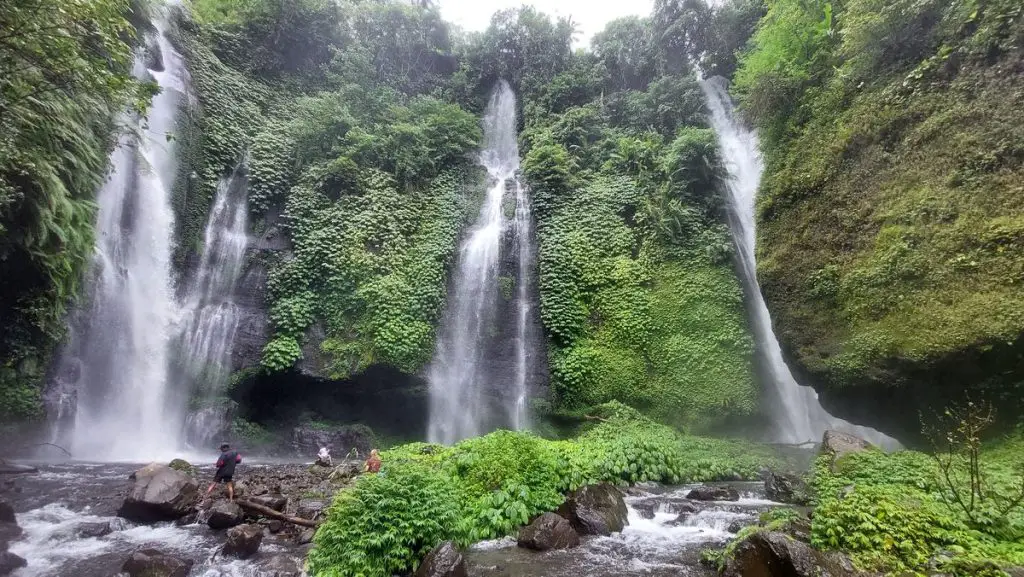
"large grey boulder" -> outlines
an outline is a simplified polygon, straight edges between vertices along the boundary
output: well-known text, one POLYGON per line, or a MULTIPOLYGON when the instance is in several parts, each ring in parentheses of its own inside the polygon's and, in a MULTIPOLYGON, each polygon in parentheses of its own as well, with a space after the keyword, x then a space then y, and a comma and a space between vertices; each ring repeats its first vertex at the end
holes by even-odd
POLYGON ((728 559, 722 573, 723 577, 852 577, 860 575, 847 557, 836 553, 825 553, 815 550, 809 545, 781 532, 762 531, 754 533, 737 545, 732 556, 728 559))
POLYGON ((160 464, 152 464, 133 473, 134 485, 119 510, 118 516, 137 522, 145 523, 179 519, 192 511, 199 499, 198 485, 189 475, 160 464))
POLYGON ((553 549, 564 549, 578 546, 580 542, 579 535, 568 520, 554 513, 545 513, 526 526, 519 530, 517 543, 521 547, 541 551, 553 549))
POLYGON ((737 490, 730 486, 710 486, 702 485, 691 490, 686 496, 687 499, 702 501, 739 501, 739 494, 737 490))
POLYGON ((193 561, 172 556, 155 549, 143 549, 132 554, 122 567, 122 572, 126 573, 131 577, 188 577, 193 565, 193 561))
POLYGON ((584 486, 570 494, 557 513, 568 520, 579 535, 609 535, 613 532, 620 532, 628 523, 628 512, 621 492, 609 483, 584 486))
POLYGON ((287 506, 288 498, 283 495, 271 493, 267 494, 248 497, 248 500, 255 503, 274 510, 276 511, 283 512, 287 506))
POLYGON ((781 503, 800 505, 806 505, 809 499, 807 484, 798 474, 768 470, 764 477, 766 495, 768 499, 781 503))
POLYGON ((0 499, 0 523, 16 523, 16 516, 12 505, 4 499, 0 499))
POLYGON ((226 529, 236 526, 242 523, 244 516, 244 512, 238 505, 233 502, 225 500, 220 500, 213 504, 208 514, 207 524, 210 528, 215 530, 226 529))
POLYGON ((468 572, 464 557, 452 541, 447 541, 440 544, 427 555, 417 569, 414 577, 468 577, 468 572))
POLYGON ((15 554, 8 551, 0 551, 0 576, 6 577, 6 576, 11 574, 16 570, 27 566, 27 561, 23 558, 15 554))
POLYGON ((223 549, 224 554, 244 559, 254 555, 258 550, 261 544, 263 536, 263 530, 260 525, 252 524, 235 526, 227 531, 227 540, 223 549))
POLYGON ((303 575, 303 563, 302 559, 286 555, 277 555, 261 563, 258 568, 258 573, 259 577, 299 577, 303 575))
POLYGON ((819 450, 821 454, 827 455, 831 455, 831 466, 833 467, 838 460, 847 455, 873 448, 873 445, 857 436, 833 430, 828 430, 824 433, 821 446, 819 450))

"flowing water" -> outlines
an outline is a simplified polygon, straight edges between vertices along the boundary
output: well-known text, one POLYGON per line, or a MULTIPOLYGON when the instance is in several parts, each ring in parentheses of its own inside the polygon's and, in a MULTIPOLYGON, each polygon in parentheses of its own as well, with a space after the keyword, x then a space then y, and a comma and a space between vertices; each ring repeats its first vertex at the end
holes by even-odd
POLYGON ((783 358, 780 345, 774 333, 769 312, 758 285, 755 259, 756 225, 755 200, 763 169, 756 134, 737 119, 724 78, 716 77, 701 82, 711 114, 711 123, 716 133, 729 173, 728 221, 737 248, 741 277, 745 290, 758 349, 770 381, 779 442, 800 443, 820 440, 825 429, 837 429, 852 433, 884 447, 899 446, 895 440, 873 429, 854 425, 832 416, 823 409, 813 388, 798 384, 783 358))
POLYGON ((135 62, 135 76, 157 81, 162 91, 154 98, 146 121, 135 120, 136 131, 123 138, 111 158, 113 173, 98 194, 97 243, 91 274, 86 309, 79 311, 71 331, 71 341, 58 372, 77 393, 71 442, 76 456, 105 460, 149 459, 158 450, 177 447, 180 438, 183 400, 173 393, 168 373, 169 349, 175 314, 171 261, 173 220, 169 194, 176 170, 172 138, 177 110, 186 96, 188 76, 181 59, 164 35, 164 20, 154 22, 156 32, 147 36, 149 58, 140 53, 135 62))
POLYGON ((525 425, 528 358, 532 344, 529 335, 530 310, 528 272, 530 265, 530 214, 526 194, 516 175, 519 168, 516 117, 516 99, 508 84, 502 80, 494 91, 484 117, 484 148, 479 158, 491 180, 478 219, 461 245, 449 306, 439 334, 436 355, 429 372, 431 405, 428 436, 431 441, 449 444, 499 426, 521 427, 525 425), (518 263, 515 281, 519 288, 515 324, 514 351, 508 351, 517 359, 511 378, 490 368, 491 359, 503 356, 506 344, 497 337, 508 320, 501 313, 501 264, 504 234, 510 226, 504 208, 506 193, 511 188, 515 190, 516 205, 513 226, 521 248, 515 251, 518 263))
POLYGON ((780 505, 761 498, 763 486, 759 484, 746 484, 748 489, 738 502, 688 502, 701 508, 695 513, 681 515, 675 506, 683 501, 690 486, 653 494, 637 494, 626 497, 628 524, 622 532, 606 537, 585 537, 577 548, 540 553, 516 547, 515 539, 504 539, 476 544, 468 554, 469 574, 474 577, 574 577, 585 575, 592 577, 713 577, 718 572, 700 563, 701 551, 707 548, 719 548, 732 538, 740 527, 755 523, 760 512, 780 505))
POLYGON ((230 374, 232 349, 240 318, 238 305, 233 300, 248 244, 247 227, 247 173, 244 163, 219 183, 205 230, 203 252, 193 280, 183 300, 182 319, 179 326, 180 351, 186 375, 192 386, 193 394, 201 404, 186 417, 186 434, 191 445, 198 446, 208 445, 225 427, 223 407, 212 405, 222 396, 230 374))
POLYGON ((514 226, 518 258, 516 296, 516 357, 514 391, 515 397, 512 418, 513 429, 520 430, 528 427, 528 409, 527 404, 529 365, 532 360, 530 356, 536 341, 532 332, 531 315, 533 311, 533 300, 531 291, 532 273, 534 262, 533 255, 532 216, 526 187, 516 179, 516 205, 514 226))
MULTIPOLYGON (((0 486, 0 497, 11 503, 16 511, 16 518, 24 533, 8 545, 11 552, 27 560, 28 566, 13 573, 12 577, 108 577, 119 574, 120 568, 131 553, 140 549, 151 548, 196 562, 189 575, 193 577, 274 577, 278 574, 268 566, 275 558, 283 556, 302 558, 306 549, 272 535, 266 536, 257 555, 244 561, 217 554, 225 539, 225 531, 211 531, 205 523, 180 525, 168 522, 140 526, 115 516, 131 482, 127 476, 140 465, 75 463, 41 465, 39 474, 20 476, 9 481, 17 487, 0 486), (104 526, 109 527, 102 536, 91 531, 104 526)), ((202 477, 212 476, 212 468, 203 468, 202 477)), ((253 471, 259 466, 247 465, 253 471)))

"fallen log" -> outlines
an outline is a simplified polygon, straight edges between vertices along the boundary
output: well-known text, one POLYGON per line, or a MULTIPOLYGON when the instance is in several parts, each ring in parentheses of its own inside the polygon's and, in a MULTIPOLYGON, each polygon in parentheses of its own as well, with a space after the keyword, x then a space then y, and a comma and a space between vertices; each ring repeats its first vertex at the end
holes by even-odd
POLYGON ((321 522, 287 515, 265 506, 243 499, 236 499, 235 503, 243 509, 257 513, 264 516, 301 526, 313 528, 317 528, 321 522))

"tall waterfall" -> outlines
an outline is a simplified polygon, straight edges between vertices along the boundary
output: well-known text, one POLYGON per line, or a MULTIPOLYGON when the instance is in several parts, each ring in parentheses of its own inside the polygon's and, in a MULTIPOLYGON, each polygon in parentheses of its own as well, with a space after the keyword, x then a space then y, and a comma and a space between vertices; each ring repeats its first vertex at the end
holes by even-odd
POLYGON ((211 405, 223 392, 231 371, 232 348, 239 323, 239 308, 233 299, 248 244, 247 227, 247 172, 244 162, 229 177, 223 178, 219 184, 205 229, 203 250, 199 265, 183 299, 182 318, 179 326, 180 350, 186 375, 192 386, 193 395, 202 403, 186 417, 186 434, 193 445, 208 444, 224 427, 222 407, 211 405))
POLYGON ((149 109, 147 122, 135 119, 136 132, 124 137, 110 159, 114 171, 98 194, 97 245, 90 276, 88 308, 75 315, 67 358, 62 360, 61 373, 76 386, 77 406, 71 439, 76 457, 119 460, 152 459, 156 452, 176 449, 180 439, 183 398, 173 394, 168 373, 169 347, 176 310, 171 267, 173 216, 170 204, 170 191, 176 167, 172 141, 168 136, 174 129, 176 113, 187 92, 188 76, 180 55, 175 52, 164 33, 165 21, 154 21, 156 32, 147 38, 148 59, 142 53, 135 58, 135 77, 155 79, 161 89, 149 109))
POLYGON ((736 118, 725 80, 719 76, 701 82, 711 114, 711 123, 716 133, 729 174, 728 220, 739 259, 741 277, 748 297, 751 319, 760 356, 771 383, 779 442, 798 443, 820 439, 826 429, 846 430, 879 445, 889 447, 899 445, 895 440, 873 429, 854 425, 832 416, 823 409, 814 390, 797 382, 783 359, 781 348, 773 330, 770 315, 758 284, 755 257, 756 227, 755 200, 763 170, 756 134, 736 118))
POLYGON ((438 339, 437 350, 429 374, 431 404, 428 436, 431 441, 449 444, 499 426, 525 427, 530 355, 535 343, 531 336, 530 319, 531 216, 526 192, 516 176, 519 166, 516 124, 516 98, 508 84, 501 80, 492 95, 484 117, 484 148, 479 158, 491 180, 479 217, 461 245, 448 308, 438 339), (510 295, 501 292, 502 253, 506 250, 518 260, 512 272, 516 290, 514 320, 502 314, 502 301, 510 295), (513 189, 516 206, 511 229, 517 242, 507 248, 503 240, 510 228, 505 209, 506 193, 513 189), (505 355, 513 358, 511 374, 492 368, 505 355), (515 334, 507 340, 500 337, 511 324, 515 334))

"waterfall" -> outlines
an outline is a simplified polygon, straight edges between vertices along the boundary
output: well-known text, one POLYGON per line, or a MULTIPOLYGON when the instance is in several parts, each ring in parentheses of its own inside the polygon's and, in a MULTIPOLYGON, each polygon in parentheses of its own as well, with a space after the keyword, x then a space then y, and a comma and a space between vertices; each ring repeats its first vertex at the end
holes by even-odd
POLYGON ((230 374, 232 347, 239 323, 239 308, 233 299, 248 245, 247 226, 247 171, 243 162, 229 177, 221 179, 207 221, 201 259, 183 300, 182 319, 179 325, 179 349, 185 374, 192 383, 193 398, 200 402, 187 416, 185 429, 191 444, 198 446, 208 444, 224 429, 224 408, 214 405, 222 396, 230 374))
POLYGON ((728 184, 728 222, 737 249, 741 278, 745 289, 758 351, 770 382, 779 442, 800 443, 820 440, 825 429, 837 429, 852 433, 881 446, 892 447, 899 445, 895 440, 873 429, 854 425, 832 416, 823 409, 813 388, 798 384, 783 359, 780 345, 774 333, 769 312, 758 284, 755 257, 756 227, 755 200, 763 170, 756 134, 736 118, 725 80, 719 76, 700 82, 711 113, 710 119, 717 136, 730 178, 728 184))
POLYGON ((168 375, 169 347, 175 314, 171 259, 174 218, 170 203, 170 188, 174 180, 176 166, 171 135, 177 111, 187 92, 188 77, 181 59, 164 35, 165 20, 156 20, 154 33, 147 36, 147 50, 135 58, 134 73, 139 79, 154 79, 162 90, 153 99, 146 121, 133 119, 134 131, 123 137, 111 157, 112 173, 98 194, 97 245, 87 284, 89 296, 86 307, 75 315, 71 330, 71 343, 60 363, 60 376, 70 381, 77 393, 71 440, 75 457, 121 460, 151 460, 156 452, 177 448, 181 429, 182 398, 173 394, 168 375))
POLYGON ((534 341, 531 337, 530 322, 531 309, 528 272, 531 265, 531 217, 526 191, 517 178, 519 163, 516 124, 516 98, 508 84, 501 80, 490 99, 484 118, 484 145, 479 162, 487 171, 491 182, 478 218, 461 245, 448 308, 438 338, 436 354, 428 374, 431 401, 428 436, 431 441, 449 444, 481 433, 496 426, 523 427, 526 423, 529 359, 534 341), (500 338, 507 322, 501 312, 500 278, 504 233, 510 228, 504 209, 506 193, 510 188, 515 190, 516 205, 512 228, 516 241, 511 251, 517 260, 515 269, 516 307, 512 339, 500 338), (507 353, 514 357, 512 374, 491 370, 489 365, 507 353), (511 345, 515 350, 505 351, 511 345))

